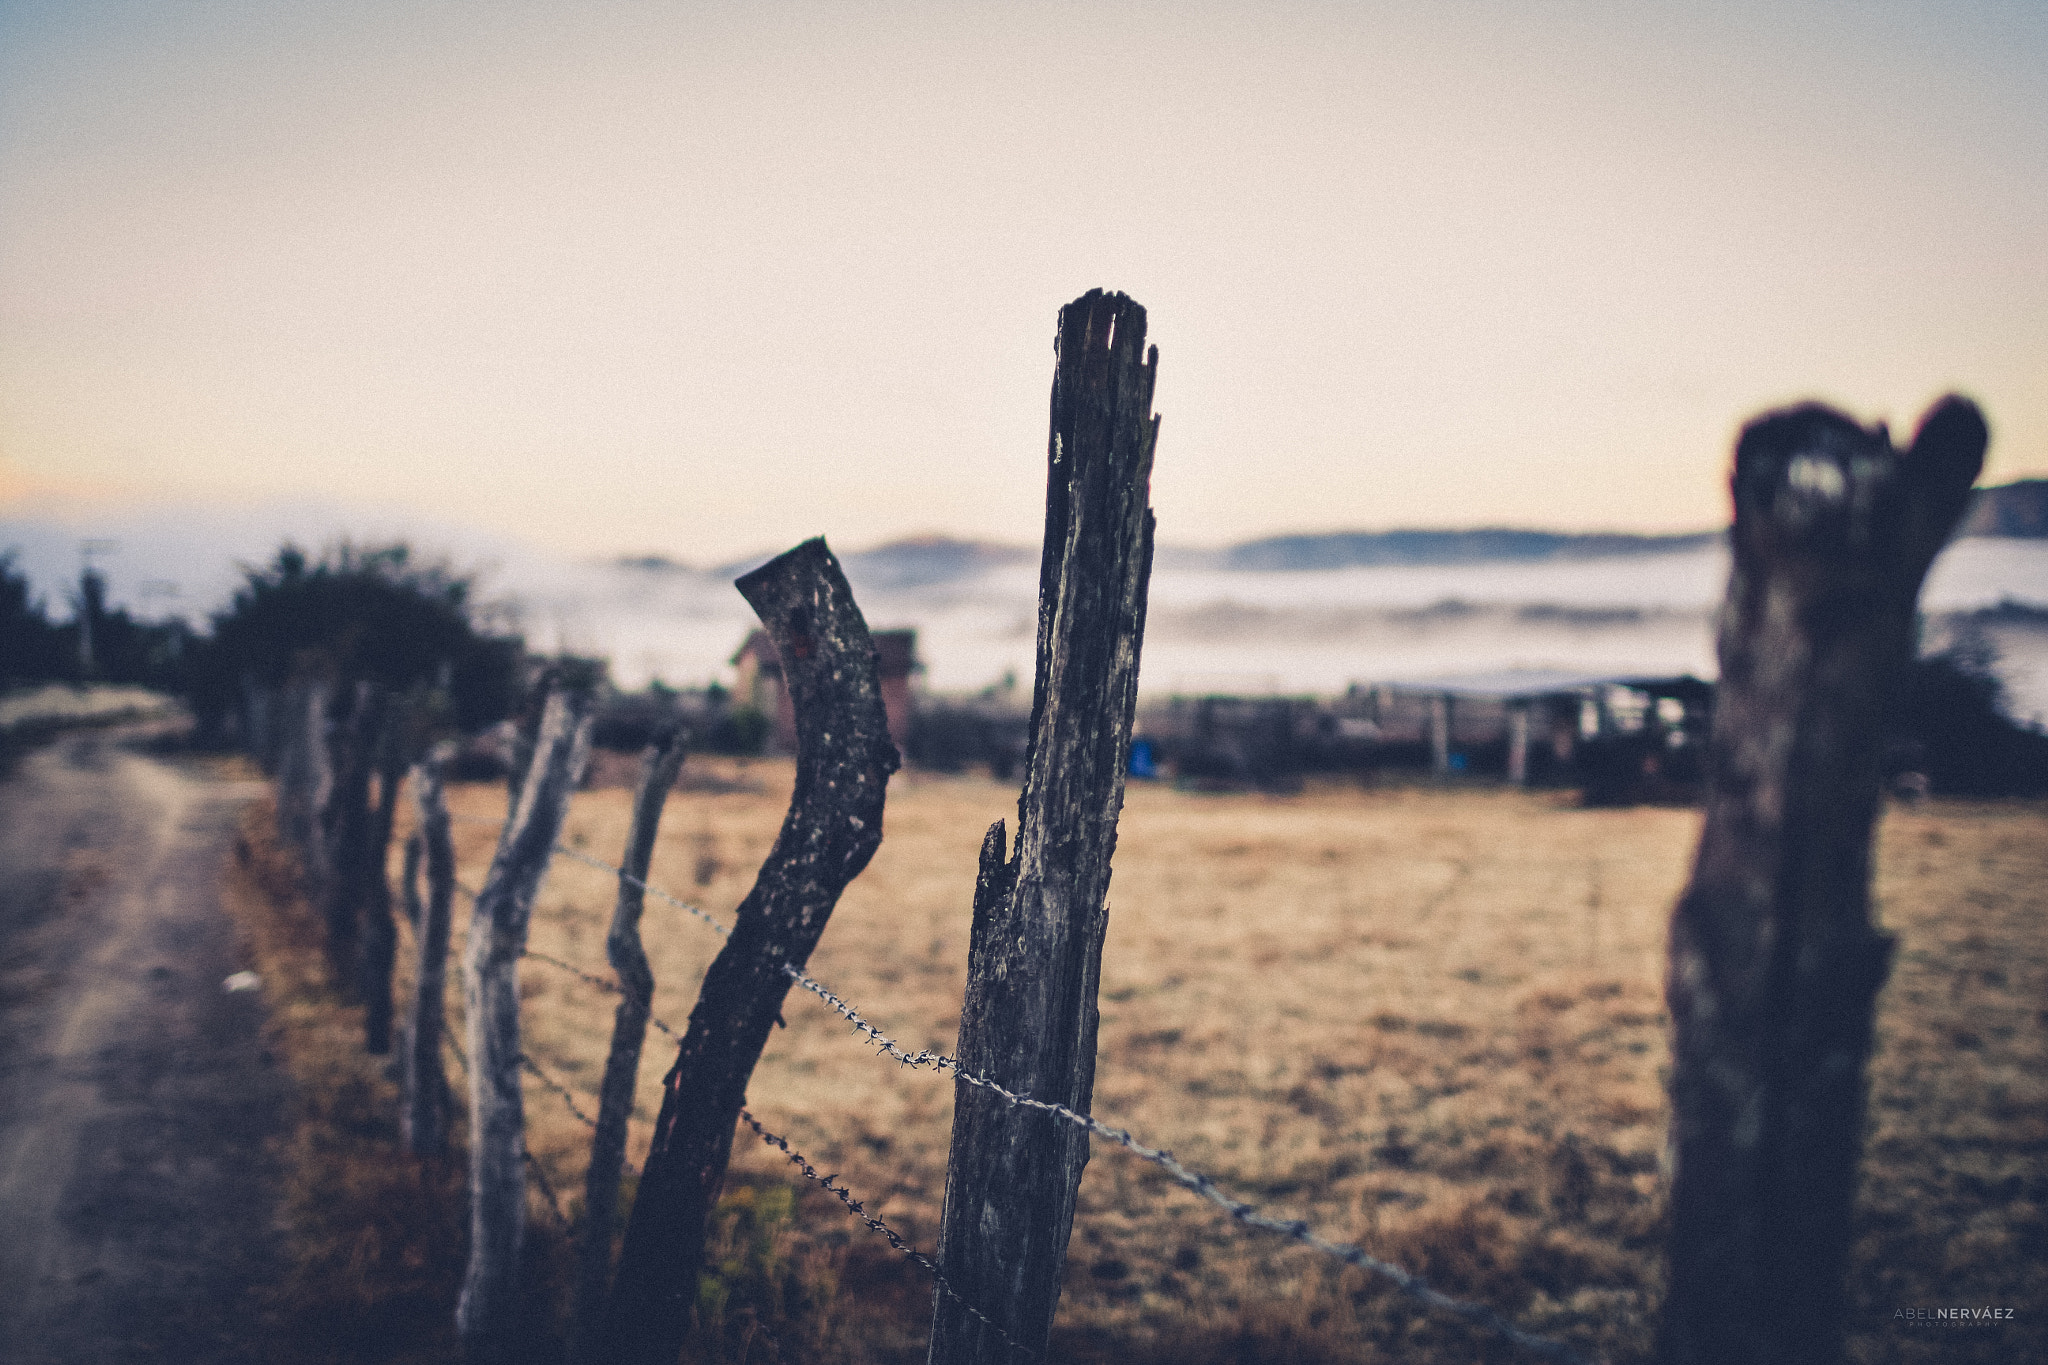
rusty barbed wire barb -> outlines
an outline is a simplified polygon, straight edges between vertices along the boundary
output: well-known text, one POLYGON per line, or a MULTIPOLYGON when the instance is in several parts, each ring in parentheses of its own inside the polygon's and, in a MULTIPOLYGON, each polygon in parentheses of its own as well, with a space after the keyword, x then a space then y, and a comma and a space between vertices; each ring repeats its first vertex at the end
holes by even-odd
POLYGON ((1035 1360, 1037 1355, 1013 1339, 995 1322, 958 1294, 947 1280, 937 1263, 917 1250, 884 1222, 868 1213, 862 1202, 853 1198, 849 1188, 832 1183, 838 1178, 836 1173, 821 1177, 815 1168, 783 1138, 770 1132, 743 1106, 738 1117, 768 1145, 777 1148, 810 1179, 818 1182, 821 1188, 834 1194, 853 1216, 884 1237, 893 1248, 931 1275, 938 1289, 987 1326, 1013 1351, 1035 1360))

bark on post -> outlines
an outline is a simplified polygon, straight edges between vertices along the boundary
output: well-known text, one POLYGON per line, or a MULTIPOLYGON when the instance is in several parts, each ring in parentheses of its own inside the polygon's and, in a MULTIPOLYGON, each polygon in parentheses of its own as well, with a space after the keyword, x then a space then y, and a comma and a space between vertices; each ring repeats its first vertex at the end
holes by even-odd
POLYGON ((661 817, 687 753, 687 734, 678 726, 660 735, 645 750, 607 943, 607 955, 623 988, 601 1085, 596 1125, 586 1180, 585 1213, 579 1234, 578 1271, 573 1307, 570 1359, 579 1364, 603 1360, 600 1336, 609 1281, 619 1186, 636 1079, 656 982, 638 931, 644 903, 644 888, 661 817))
MULTIPOLYGON (((1145 311, 1126 297, 1096 291, 1062 309, 1054 386, 1033 715, 1014 856, 1004 863, 1002 822, 991 828, 982 848, 959 1044, 960 1061, 1016 1092, 1089 1112, 1096 1049, 1098 984, 1111 859, 1124 789, 1153 540, 1147 493, 1158 420, 1150 414, 1158 354, 1145 348, 1145 311)), ((1088 1155, 1087 1133, 1044 1113, 1013 1108, 980 1089, 959 1081, 939 1251, 944 1273, 960 1297, 937 1295, 929 1356, 936 1365, 1008 1361, 1013 1349, 960 1302, 971 1303, 1025 1349, 1043 1354, 1055 1312, 1078 1186, 1088 1155)))
POLYGON ((464 962, 470 1093, 471 1252, 455 1318, 468 1360, 497 1361, 507 1354, 518 1318, 518 1274, 523 1243, 526 1188, 517 961, 524 951, 533 903, 588 754, 591 697, 581 689, 552 691, 547 700, 526 778, 474 907, 464 962))
POLYGON ((261 686, 252 675, 244 674, 240 680, 241 711, 239 725, 242 747, 266 775, 274 776, 277 771, 277 757, 274 724, 277 695, 273 690, 261 686))
MULTIPOLYGON (((336 738, 332 796, 323 822, 330 844, 322 899, 330 964, 339 987, 351 997, 361 997, 361 915, 368 896, 372 872, 369 863, 373 816, 370 807, 370 782, 388 708, 388 695, 381 686, 365 680, 354 685, 351 709, 336 738)), ((382 865, 375 868, 376 879, 383 879, 382 865)))
POLYGON ((292 682, 282 686, 278 695, 276 766, 273 774, 279 834, 299 857, 303 873, 306 852, 303 819, 306 773, 302 738, 305 727, 306 702, 302 683, 292 682))
POLYGON ((886 783, 899 761, 886 724, 873 642, 836 559, 821 539, 808 541, 736 582, 778 649, 798 728, 797 781, 785 822, 752 890, 737 911, 732 937, 708 970, 677 1057, 667 1077, 652 1150, 640 1180, 606 1316, 606 1358, 627 1365, 674 1365, 696 1302, 707 1216, 722 1182, 748 1080, 792 982, 783 967, 803 968, 845 886, 864 868, 881 840, 886 783))
POLYGON ((403 1056, 404 1102, 401 1114, 401 1136, 405 1150, 418 1157, 439 1157, 447 1151, 451 1097, 440 1053, 445 1023, 446 970, 455 886, 455 857, 443 789, 444 745, 412 769, 412 787, 421 825, 409 844, 405 882, 409 908, 417 899, 415 882, 418 860, 425 863, 427 894, 413 918, 416 946, 415 990, 407 1018, 403 1056))
POLYGON ((360 919, 362 929, 360 991, 366 1004, 366 1050, 375 1056, 390 1052, 393 1014, 392 978, 396 949, 396 926, 387 871, 390 842, 410 745, 411 715, 403 699, 387 707, 374 749, 378 794, 375 806, 370 809, 361 864, 360 919))
POLYGON ((1915 605, 1925 573, 1962 513, 1988 437, 1975 406, 1952 396, 1929 411, 1909 451, 1827 409, 1812 405, 1766 415, 1745 428, 1735 452, 1733 570, 1719 625, 1720 681, 1713 731, 1705 825, 1691 882, 1674 911, 1667 987, 1673 1030, 1673 1179, 1669 1283, 1658 1344, 1665 1365, 1734 1361, 1823 1365, 1842 1358, 1844 1272, 1864 1113, 1874 1000, 1888 972, 1892 940, 1871 924, 1868 901, 1871 831, 1878 799, 1882 709, 1912 655, 1915 605))
POLYGON ((317 679, 301 679, 286 690, 283 745, 277 781, 284 832, 299 854, 302 878, 308 895, 317 900, 327 886, 328 856, 324 819, 334 783, 327 736, 330 685, 317 679))
POLYGON ((409 925, 418 932, 424 912, 419 887, 425 853, 425 842, 422 832, 416 828, 404 845, 403 860, 400 882, 403 908, 409 925))

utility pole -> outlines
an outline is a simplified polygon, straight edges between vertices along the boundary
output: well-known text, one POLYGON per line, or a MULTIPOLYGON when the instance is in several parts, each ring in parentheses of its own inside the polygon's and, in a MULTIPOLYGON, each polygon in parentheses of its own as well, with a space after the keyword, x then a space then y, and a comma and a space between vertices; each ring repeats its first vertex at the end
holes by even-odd
POLYGON ((106 581, 94 568, 93 559, 116 553, 120 548, 118 540, 102 538, 88 538, 80 541, 81 576, 78 610, 81 681, 90 680, 96 672, 93 630, 96 619, 104 610, 106 581))

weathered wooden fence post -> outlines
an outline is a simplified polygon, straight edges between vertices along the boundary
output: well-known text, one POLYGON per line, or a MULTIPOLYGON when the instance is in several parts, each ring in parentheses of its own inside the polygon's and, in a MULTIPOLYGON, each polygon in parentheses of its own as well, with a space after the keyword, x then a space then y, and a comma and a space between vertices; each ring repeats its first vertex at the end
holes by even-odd
POLYGON ((366 1007, 366 1050, 375 1056, 390 1052, 394 1008, 392 982, 397 937, 387 865, 398 799, 413 743, 411 706, 401 697, 388 706, 373 750, 378 787, 377 803, 370 809, 361 866, 360 919, 362 933, 359 988, 366 1007))
POLYGON ((448 750, 442 746, 413 768, 412 785, 420 821, 419 832, 408 844, 408 866, 404 881, 409 909, 417 898, 414 880, 419 860, 426 864, 427 896, 413 916, 416 947, 415 988, 405 1027, 401 1139, 406 1150, 418 1157, 439 1157, 447 1151, 451 1097, 440 1052, 445 1024, 446 969, 455 885, 455 859, 442 776, 448 750))
POLYGON ((1508 743, 1506 765, 1506 775, 1509 783, 1519 786, 1527 786, 1529 781, 1528 768, 1531 710, 1535 703, 1528 701, 1510 702, 1508 716, 1508 743))
POLYGON ((620 981, 622 992, 600 1090, 598 1114, 587 1173, 585 1211, 579 1232, 578 1271, 573 1302, 570 1359, 577 1365, 603 1360, 601 1333, 610 1273, 619 1186, 635 1083, 656 983, 638 931, 644 905, 644 887, 666 798, 674 786, 687 752, 687 733, 678 725, 657 736, 644 752, 607 944, 607 955, 620 981))
POLYGON ((1869 921, 1870 837, 1878 799, 1882 708, 1912 655, 1915 605, 1925 573, 1964 509, 1988 436, 1975 405, 1952 396, 1930 410, 1909 450, 1829 409, 1809 405, 1767 415, 1746 427, 1736 447, 1732 575, 1718 627, 1721 674, 1711 743, 1706 818, 1692 881, 1673 912, 1667 987, 1672 1021, 1673 1182, 1668 1284, 1658 1346, 1665 1365, 1741 1362, 1825 1365, 1842 1357, 1845 1270, 1876 996, 1888 972, 1892 941, 1869 921))
MULTIPOLYGON (((389 697, 382 686, 362 680, 353 687, 351 708, 335 739, 334 781, 324 823, 329 849, 322 899, 330 964, 338 987, 350 997, 359 997, 361 984, 361 916, 371 870, 368 865, 371 830, 370 784, 375 768, 375 751, 383 732, 389 697)), ((384 871, 381 865, 374 872, 381 879, 384 871)))
POLYGON ((586 759, 591 729, 591 696, 581 688, 553 690, 547 698, 530 764, 492 864, 474 905, 464 963, 465 1009, 469 1049, 471 1250, 456 1317, 466 1356, 475 1362, 502 1359, 518 1319, 518 1273, 523 1242, 526 1186, 517 962, 524 951, 533 903, 586 759))
POLYGON ((294 681, 282 685, 277 694, 275 726, 275 767, 272 773, 276 805, 278 831, 282 839, 303 860, 304 854, 301 804, 305 777, 301 736, 305 727, 305 702, 301 683, 294 681))
POLYGON ((654 1143, 638 1186, 606 1316, 606 1359, 633 1365, 674 1365, 695 1308, 707 1217, 722 1182, 748 1080, 792 983, 784 967, 803 968, 845 886, 864 868, 881 841, 886 782, 899 763, 882 703, 875 648, 839 565, 822 540, 811 540, 736 581, 780 655, 799 731, 795 789, 783 826, 752 890, 738 909, 731 937, 708 971, 665 1087, 654 1143))
POLYGON ((289 685, 285 694, 282 746, 276 783, 283 832, 299 856, 305 888, 310 897, 319 899, 327 885, 328 855, 324 816, 332 792, 333 776, 327 736, 329 684, 316 678, 302 678, 289 685))
POLYGON ((425 854, 425 840, 421 830, 417 827, 404 845, 402 870, 400 878, 401 902, 408 922, 417 932, 424 914, 424 904, 419 892, 419 883, 423 870, 425 854))
POLYGON ((253 676, 245 673, 240 679, 239 691, 241 702, 238 726, 243 749, 260 767, 266 775, 276 776, 278 756, 275 733, 275 725, 278 694, 274 690, 261 686, 253 676))
MULTIPOLYGON (((1052 409, 1033 715, 1014 855, 1005 864, 1000 820, 985 839, 974 900, 968 981, 958 1046, 962 1064, 1019 1093, 1087 1112, 1090 1108, 1097 1033, 1097 993, 1111 859, 1124 790, 1153 541, 1148 492, 1158 419, 1150 413, 1158 353, 1145 347, 1146 312, 1128 297, 1094 291, 1061 311, 1052 409)), ((960 1299, 937 1294, 929 1357, 935 1365, 1008 1361, 1012 1348, 959 1301, 973 1304, 1017 1344, 1042 1354, 1056 1308, 1078 1185, 1089 1153, 1087 1133, 1044 1113, 1013 1108, 981 1089, 957 1082, 939 1261, 960 1299)))

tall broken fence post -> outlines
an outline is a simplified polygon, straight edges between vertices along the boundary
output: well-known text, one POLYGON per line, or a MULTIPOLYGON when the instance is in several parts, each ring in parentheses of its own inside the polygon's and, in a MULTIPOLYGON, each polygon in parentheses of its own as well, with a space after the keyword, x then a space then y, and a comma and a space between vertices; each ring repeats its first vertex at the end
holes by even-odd
POLYGON ((687 732, 672 725, 644 750, 626 846, 622 855, 613 917, 607 937, 607 957, 618 976, 622 993, 601 1084, 598 1111, 586 1181, 585 1211, 578 1234, 578 1266, 572 1311, 570 1359, 578 1365, 603 1360, 600 1335, 608 1286, 620 1180, 640 1059, 656 984, 639 932, 649 867, 667 796, 673 789, 687 754, 687 732))
POLYGON ((840 567, 822 540, 811 540, 736 581, 779 653, 799 733, 795 787, 784 823, 751 891, 738 908, 730 938, 707 972, 674 1064, 665 1078, 662 1105, 630 1217, 605 1321, 604 1359, 627 1365, 673 1365, 689 1330, 697 1297, 707 1218, 722 1183, 749 1078, 792 983, 784 967, 803 969, 845 887, 864 868, 881 841, 886 783, 899 764, 882 702, 875 647, 840 567))
POLYGON ((1733 568, 1718 627, 1721 674, 1712 733, 1705 821, 1692 880, 1673 912, 1667 989, 1672 1025, 1672 1181, 1668 1287, 1658 1336, 1664 1365, 1744 1362, 1825 1365, 1841 1359, 1846 1305, 1844 1281, 1876 997, 1889 971, 1892 940, 1870 922, 1870 845, 1879 792, 1883 708, 1912 658, 1916 601, 1926 572, 1963 512, 1989 436, 1975 405, 1952 396, 1931 409, 1908 451, 1828 408, 1807 406, 1770 414, 1744 428, 1734 458, 1733 568))
POLYGON ((588 754, 593 701, 587 691, 556 689, 546 699, 531 762, 472 913, 464 964, 465 1009, 469 1048, 471 1248, 455 1319, 468 1360, 493 1361, 503 1358, 519 1318, 518 1287, 527 1184, 521 1080, 522 1048, 519 1016, 518 961, 524 951, 533 904, 588 754))
MULTIPOLYGON (((1147 494, 1159 419, 1150 414, 1158 353, 1145 347, 1146 312, 1125 296, 1094 291, 1061 310, 1053 393, 1033 712, 1014 854, 1005 862, 1001 821, 987 833, 974 897, 968 980, 959 1036, 960 1063, 1019 1094, 1089 1113, 1096 1048, 1097 996, 1111 860, 1125 783, 1154 533, 1147 494)), ((1001 1334, 1042 1355, 1056 1308, 1078 1187, 1089 1152, 1087 1132, 1044 1113, 1014 1107, 959 1080, 938 1258, 954 1295, 936 1294, 929 1359, 936 1365, 1005 1362, 1015 1355, 1001 1334)))
POLYGON ((452 1098, 440 1054, 445 1025, 446 970, 455 886, 455 856, 443 788, 443 769, 452 747, 443 745, 414 767, 411 784, 419 814, 419 830, 406 848, 408 865, 404 880, 409 909, 418 895, 415 889, 416 862, 424 862, 428 893, 412 916, 416 943, 415 986, 404 1034, 401 1140, 406 1150, 417 1157, 439 1157, 447 1152, 452 1098))

